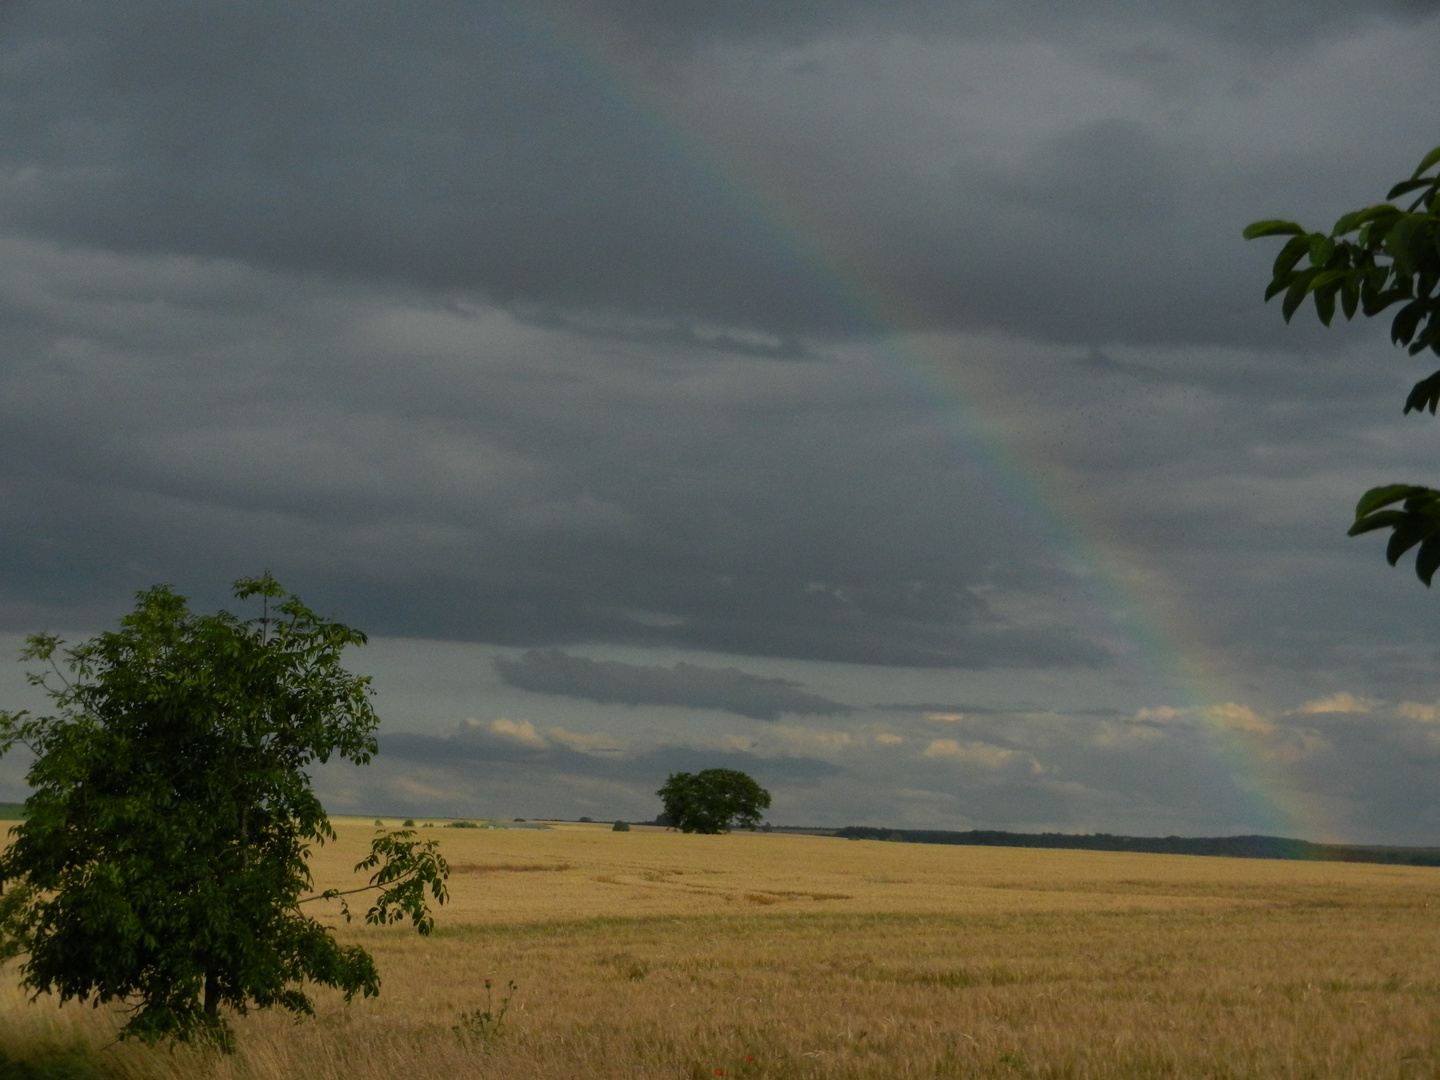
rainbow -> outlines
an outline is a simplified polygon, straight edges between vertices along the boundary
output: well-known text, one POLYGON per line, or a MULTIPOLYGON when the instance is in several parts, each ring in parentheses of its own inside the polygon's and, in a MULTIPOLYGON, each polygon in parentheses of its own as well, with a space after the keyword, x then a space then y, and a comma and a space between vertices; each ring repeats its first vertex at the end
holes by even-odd
POLYGON ((1083 502, 1073 485, 1061 484, 1055 463, 1041 460, 986 423, 987 406, 1011 396, 995 366, 984 363, 983 344, 971 343, 972 353, 959 357, 953 338, 905 332, 913 304, 827 242, 822 211, 807 203, 807 193, 767 172, 745 144, 684 110, 681 99, 648 74, 637 45, 578 5, 506 5, 505 28, 522 45, 554 59, 585 82, 605 105, 632 119, 660 151, 689 168, 766 246, 778 263, 813 284, 840 320, 870 342, 869 358, 889 391, 942 418, 955 459, 979 468, 994 496, 1053 551, 1060 562, 1078 572, 1093 626, 1120 634, 1152 679, 1159 707, 1141 712, 1164 717, 1188 716, 1201 723, 1218 766, 1231 779, 1230 809, 1235 829, 1329 841, 1340 838, 1323 805, 1284 779, 1264 739, 1269 723, 1236 701, 1220 652, 1188 613, 1178 585, 1110 525, 1102 507, 1083 502))

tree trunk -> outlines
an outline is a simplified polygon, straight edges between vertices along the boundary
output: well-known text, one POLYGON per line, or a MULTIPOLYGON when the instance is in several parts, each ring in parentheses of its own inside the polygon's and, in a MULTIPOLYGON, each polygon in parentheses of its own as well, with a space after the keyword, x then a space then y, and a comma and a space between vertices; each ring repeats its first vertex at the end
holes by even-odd
POLYGON ((204 1012, 207 1017, 214 1018, 218 1016, 218 1009, 220 1001, 220 989, 217 978, 213 972, 207 972, 205 981, 204 998, 204 1012))

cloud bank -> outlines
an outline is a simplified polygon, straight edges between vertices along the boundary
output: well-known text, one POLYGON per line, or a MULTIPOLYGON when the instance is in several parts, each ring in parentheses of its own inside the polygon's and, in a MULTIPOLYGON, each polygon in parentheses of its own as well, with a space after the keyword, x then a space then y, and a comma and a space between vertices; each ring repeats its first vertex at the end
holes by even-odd
POLYGON ((792 680, 755 676, 735 668, 713 669, 682 662, 666 667, 627 664, 615 661, 597 661, 552 650, 529 650, 517 659, 498 659, 494 667, 508 685, 535 692, 561 695, 608 704, 677 706, 692 709, 715 709, 754 719, 775 721, 784 713, 815 716, 843 715, 854 710, 850 707, 804 691, 792 680))
POLYGON ((1260 300, 1274 248, 1238 240, 1245 222, 1278 215, 1320 224, 1377 197, 1433 144, 1440 17, 1434 2, 956 3, 425 0, 416 6, 61 2, 4 4, 0 74, 0 631, 111 627, 135 590, 167 580, 208 610, 230 602, 224 583, 267 567, 319 609, 414 649, 416 667, 473 646, 473 672, 444 692, 417 687, 386 713, 386 739, 446 739, 376 774, 439 805, 508 798, 536 813, 617 801, 635 816, 657 782, 624 762, 808 760, 839 772, 792 779, 777 805, 812 819, 1214 831, 1263 823, 1217 738, 1246 739, 1268 785, 1356 838, 1431 830, 1440 798, 1420 783, 1440 665, 1434 598, 1385 564, 1377 539, 1344 537, 1358 493, 1383 481, 1434 481, 1434 422, 1399 412, 1416 372, 1373 325, 1288 326, 1260 300), (484 716, 483 731, 435 733, 434 721, 484 716), (870 702, 933 702, 911 715, 870 702))

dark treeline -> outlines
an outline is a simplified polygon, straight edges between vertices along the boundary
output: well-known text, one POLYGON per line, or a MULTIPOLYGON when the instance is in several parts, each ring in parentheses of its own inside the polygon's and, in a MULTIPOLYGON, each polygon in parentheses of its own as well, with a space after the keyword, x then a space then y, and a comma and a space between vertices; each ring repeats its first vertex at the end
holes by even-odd
POLYGON ((991 830, 960 831, 895 829, 861 826, 851 826, 833 831, 833 835, 848 838, 954 845, 1068 849, 1301 860, 1385 863, 1440 867, 1440 848, 1394 847, 1319 844, 1301 840, 1259 835, 1216 837, 1133 837, 1108 834, 1017 833, 991 830))

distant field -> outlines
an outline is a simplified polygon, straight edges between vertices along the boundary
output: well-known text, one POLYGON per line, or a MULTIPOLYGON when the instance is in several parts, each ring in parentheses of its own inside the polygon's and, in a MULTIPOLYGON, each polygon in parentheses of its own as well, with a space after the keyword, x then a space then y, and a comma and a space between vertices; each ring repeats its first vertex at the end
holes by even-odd
MULTIPOLYGON (((1082 851, 930 846, 775 834, 693 837, 640 826, 618 834, 605 825, 561 824, 551 831, 434 829, 455 871, 436 937, 352 926, 345 934, 374 951, 385 981, 380 998, 349 1006, 325 996, 314 1022, 256 1013, 236 1021, 240 1053, 220 1062, 193 1052, 105 1047, 114 1021, 87 1008, 29 1005, 7 988, 0 991, 0 1052, 16 1060, 73 1046, 70 1076, 107 1075, 134 1080, 210 1076, 240 1080, 379 1080, 383 1078, 679 1078, 1110 1077, 1427 1077, 1440 1075, 1440 870, 1407 866, 1267 861, 1082 851), (487 1006, 483 980, 519 985, 498 1039, 462 1045, 452 1030, 463 1013, 487 1006)), ((373 820, 339 820, 340 837, 316 861, 318 887, 346 882, 373 829, 373 820)))

